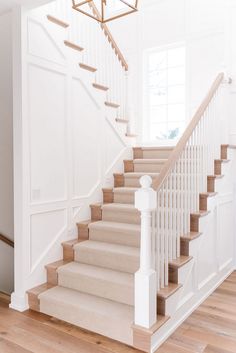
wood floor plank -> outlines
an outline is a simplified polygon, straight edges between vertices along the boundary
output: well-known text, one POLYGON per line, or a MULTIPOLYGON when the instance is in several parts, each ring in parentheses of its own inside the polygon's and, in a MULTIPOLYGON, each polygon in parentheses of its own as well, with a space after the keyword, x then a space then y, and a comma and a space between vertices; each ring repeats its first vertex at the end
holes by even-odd
POLYGON ((31 353, 31 351, 25 349, 5 339, 1 338, 0 341, 0 353, 31 353))
POLYGON ((235 351, 231 351, 220 348, 212 345, 207 345, 207 346, 203 353, 235 353, 235 351))

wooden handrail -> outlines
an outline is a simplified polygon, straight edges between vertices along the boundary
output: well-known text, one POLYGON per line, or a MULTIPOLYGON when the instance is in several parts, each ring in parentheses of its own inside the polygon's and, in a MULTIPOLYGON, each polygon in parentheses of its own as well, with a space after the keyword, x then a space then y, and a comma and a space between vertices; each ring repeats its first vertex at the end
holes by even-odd
MULTIPOLYGON (((121 63, 122 67, 124 67, 125 71, 128 71, 128 65, 122 53, 112 35, 106 24, 102 23, 101 22, 101 27, 104 31, 104 32, 107 37, 109 42, 114 50, 116 55, 121 63)), ((99 17, 99 12, 96 6, 93 1, 92 1, 88 3, 91 8, 93 12, 96 17, 99 17)))
POLYGON ((180 157, 187 143, 193 132, 209 105, 217 90, 224 79, 224 74, 220 73, 215 80, 208 93, 206 97, 203 101, 190 123, 176 146, 165 165, 161 171, 159 176, 155 179, 152 185, 153 189, 158 192, 161 188, 166 179, 169 175, 172 169, 174 168, 175 164, 180 157))
POLYGON ((14 242, 5 236, 1 234, 0 235, 0 241, 1 241, 10 246, 14 248, 14 242))

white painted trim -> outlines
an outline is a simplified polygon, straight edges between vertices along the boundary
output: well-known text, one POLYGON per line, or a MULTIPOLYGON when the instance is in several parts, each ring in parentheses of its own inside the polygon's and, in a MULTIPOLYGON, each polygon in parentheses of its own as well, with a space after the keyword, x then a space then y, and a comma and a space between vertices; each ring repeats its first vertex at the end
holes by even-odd
MULTIPOLYGON (((153 336, 152 340, 153 340, 152 344, 151 353, 155 353, 156 351, 167 339, 195 310, 221 285, 224 281, 234 270, 235 269, 231 269, 222 275, 212 287, 203 293, 200 293, 194 304, 190 303, 186 303, 189 307, 181 317, 173 322, 166 332, 159 338, 155 341, 155 339, 153 336)), ((166 326, 165 324, 164 327, 166 326)))

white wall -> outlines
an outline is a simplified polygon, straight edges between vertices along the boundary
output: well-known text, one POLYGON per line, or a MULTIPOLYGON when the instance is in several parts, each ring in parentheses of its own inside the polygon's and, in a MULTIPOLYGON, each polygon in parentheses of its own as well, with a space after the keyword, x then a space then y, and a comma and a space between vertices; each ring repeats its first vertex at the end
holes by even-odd
POLYGON ((131 150, 126 144, 124 127, 118 129, 115 121, 116 111, 105 107, 105 94, 93 89, 94 75, 79 68, 79 62, 82 54, 64 46, 64 40, 70 36, 70 31, 55 25, 46 19, 50 9, 46 7, 40 10, 28 11, 19 8, 15 10, 14 63, 14 80, 15 84, 14 99, 15 181, 15 291, 12 297, 12 307, 18 310, 24 310, 27 306, 25 290, 46 282, 45 265, 62 258, 62 242, 77 237, 76 222, 90 218, 90 204, 102 200, 101 187, 112 185, 113 179, 111 174, 115 171, 122 171, 123 158, 130 158, 131 150))
POLYGON ((11 12, 0 16, 0 46, 1 50, 0 61, 0 172, 0 232, 4 234, 12 239, 14 237, 13 226, 13 143, 12 110, 12 45, 11 22, 11 12))
POLYGON ((190 119, 219 71, 225 68, 226 64, 225 41, 225 14, 227 10, 227 1, 221 0, 202 0, 198 1, 194 0, 146 0, 140 2, 138 14, 127 16, 109 25, 114 35, 122 49, 130 64, 131 70, 131 87, 134 97, 135 114, 138 118, 136 124, 139 133, 142 137, 143 127, 142 121, 144 114, 143 95, 143 69, 144 61, 143 55, 145 50, 156 47, 168 45, 174 43, 185 42, 186 46, 187 72, 187 119, 190 119))
MULTIPOLYGON (((0 83, 0 233, 14 240, 13 192, 13 132, 12 93, 12 20, 11 11, 0 16, 0 83)), ((13 249, 6 245, 0 242, 0 291, 11 293, 13 290, 13 249)))

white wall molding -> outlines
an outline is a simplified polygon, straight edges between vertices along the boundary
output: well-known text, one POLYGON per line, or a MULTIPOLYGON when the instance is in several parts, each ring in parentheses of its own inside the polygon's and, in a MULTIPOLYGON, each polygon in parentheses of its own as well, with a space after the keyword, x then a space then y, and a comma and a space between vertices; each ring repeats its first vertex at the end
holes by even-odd
POLYGON ((15 211, 16 239, 15 292, 12 296, 12 307, 18 310, 28 308, 24 291, 46 281, 45 265, 62 258, 61 242, 75 238, 77 234, 76 222, 90 218, 89 204, 101 201, 101 188, 112 180, 112 171, 123 171, 123 156, 131 156, 131 148, 127 147, 128 140, 125 136, 123 127, 117 126, 115 110, 105 108, 105 95, 100 94, 91 86, 95 76, 79 68, 80 53, 69 50, 64 44, 67 32, 48 22, 46 8, 31 12, 18 7, 15 11, 15 26, 14 47, 15 55, 14 70, 15 90, 14 94, 15 144, 15 211), (109 139, 104 128, 108 127, 109 139), (34 45, 40 41, 40 46, 34 45))

